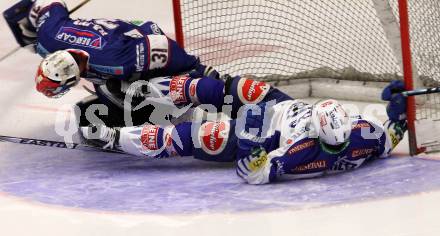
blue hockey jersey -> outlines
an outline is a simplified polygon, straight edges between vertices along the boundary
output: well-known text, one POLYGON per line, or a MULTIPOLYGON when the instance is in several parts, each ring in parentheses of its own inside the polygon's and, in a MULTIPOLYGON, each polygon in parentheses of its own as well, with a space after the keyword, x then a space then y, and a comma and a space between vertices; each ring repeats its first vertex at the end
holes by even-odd
POLYGON ((154 22, 147 22, 139 26, 122 20, 90 19, 71 19, 66 8, 61 4, 55 2, 41 11, 37 21, 38 41, 36 47, 37 53, 44 57, 49 53, 65 49, 80 49, 88 52, 90 56, 90 69, 87 77, 96 78, 117 78, 123 80, 128 80, 136 74, 145 78, 167 75, 174 75, 194 69, 200 63, 197 57, 189 55, 172 40, 168 38, 154 22))
MULTIPOLYGON (((389 134, 382 124, 360 117, 353 117, 353 126, 349 141, 343 149, 336 151, 331 149, 319 141, 317 134, 311 125, 311 116, 312 106, 296 100, 282 102, 270 107, 263 115, 259 116, 258 120, 268 119, 270 124, 264 127, 260 127, 259 122, 247 122, 246 130, 250 128, 256 128, 264 131, 264 135, 252 138, 250 134, 243 132, 239 141, 238 160, 246 158, 254 146, 262 146, 267 152, 267 160, 261 170, 248 177, 247 181, 252 184, 263 184, 282 179, 291 179, 315 177, 328 173, 335 173, 357 168, 367 161, 380 157, 386 157, 392 149, 393 143, 389 134), (257 143, 257 138, 263 141, 257 143)), ((242 171, 239 164, 236 171, 242 171)))

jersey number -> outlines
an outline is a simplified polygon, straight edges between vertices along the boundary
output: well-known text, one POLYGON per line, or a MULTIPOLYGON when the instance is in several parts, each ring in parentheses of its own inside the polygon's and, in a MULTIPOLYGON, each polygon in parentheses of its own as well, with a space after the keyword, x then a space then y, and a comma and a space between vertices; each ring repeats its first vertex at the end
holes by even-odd
POLYGON ((152 53, 151 58, 152 56, 152 62, 166 63, 168 59, 168 50, 166 49, 151 49, 152 53))
POLYGON ((167 66, 169 58, 169 50, 168 39, 166 36, 162 35, 147 35, 147 38, 149 43, 150 59, 149 68, 150 70, 163 68, 167 66))

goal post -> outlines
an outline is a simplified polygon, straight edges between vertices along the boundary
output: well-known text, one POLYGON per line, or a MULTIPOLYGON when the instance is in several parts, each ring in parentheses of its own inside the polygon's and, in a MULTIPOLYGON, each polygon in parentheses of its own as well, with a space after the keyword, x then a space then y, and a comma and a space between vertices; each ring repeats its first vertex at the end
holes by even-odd
POLYGON ((185 48, 184 41, 184 37, 182 21, 181 4, 180 0, 173 0, 173 13, 175 29, 175 38, 180 47, 185 48))
MULTIPOLYGON (((403 73, 405 85, 405 89, 409 91, 414 89, 413 70, 412 65, 411 46, 410 41, 409 18, 408 11, 407 0, 399 0, 398 6, 399 8, 400 30, 401 43, 402 53, 403 73)), ((424 150, 418 150, 415 126, 416 115, 415 98, 411 96, 407 98, 407 110, 408 128, 410 155, 416 155, 424 150)))
MULTIPOLYGON (((360 1, 338 0, 314 1, 288 0, 173 0, 177 42, 189 52, 200 57, 202 62, 213 66, 222 74, 247 75, 260 80, 270 81, 278 85, 293 84, 299 88, 298 94, 317 96, 331 96, 342 99, 350 97, 354 100, 363 100, 370 101, 379 98, 379 93, 388 82, 395 79, 405 80, 406 89, 440 86, 440 0, 366 0, 360 1), (322 87, 323 81, 331 83, 330 87, 338 86, 346 90, 331 95, 322 87), (310 91, 303 92, 310 86, 310 91), (309 84, 301 86, 301 82, 309 84)), ((438 94, 408 99, 409 144, 412 155, 425 151, 440 151, 440 98, 438 94), (426 135, 421 130, 431 130, 436 128, 439 135, 426 135)))

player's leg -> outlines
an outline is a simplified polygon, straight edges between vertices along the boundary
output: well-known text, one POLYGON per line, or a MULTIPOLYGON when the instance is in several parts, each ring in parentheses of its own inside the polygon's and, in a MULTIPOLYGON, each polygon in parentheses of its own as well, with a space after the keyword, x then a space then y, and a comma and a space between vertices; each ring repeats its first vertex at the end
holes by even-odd
POLYGON ((123 114, 120 110, 113 107, 109 107, 105 104, 95 95, 91 95, 83 99, 76 104, 80 111, 76 118, 79 123, 79 126, 87 126, 91 124, 96 124, 97 120, 98 122, 102 121, 106 126, 111 127, 120 127, 123 123, 123 114))
POLYGON ((201 123, 193 122, 186 122, 173 126, 148 125, 133 127, 126 127, 118 129, 103 126, 87 127, 82 128, 82 131, 88 139, 94 139, 96 144, 100 141, 100 145, 119 149, 127 153, 137 156, 153 158, 162 158, 176 156, 194 156, 194 158, 207 161, 224 162, 229 162, 234 161, 237 148, 237 139, 235 135, 235 121, 206 121, 201 123))
POLYGON ((133 126, 141 125, 149 121, 150 114, 152 113, 155 108, 150 104, 148 104, 135 111, 132 109, 142 102, 145 98, 131 95, 130 100, 130 104, 125 104, 124 101, 126 101, 126 94, 121 87, 121 81, 113 80, 109 79, 105 85, 95 85, 95 89, 96 95, 99 99, 99 102, 107 107, 109 111, 109 115, 114 119, 112 120, 117 120, 116 124, 109 127, 122 127, 127 126, 125 118, 128 115, 123 113, 127 111, 133 126))
POLYGON ((202 123, 190 122, 186 122, 173 126, 146 125, 141 127, 128 127, 120 129, 119 145, 123 151, 138 156, 144 156, 158 158, 176 156, 194 156, 194 158, 207 161, 224 162, 234 161, 237 141, 234 131, 235 123, 228 121, 208 121, 202 123))
POLYGON ((179 106, 184 106, 190 104, 198 105, 205 104, 209 104, 215 107, 217 112, 222 112, 225 105, 232 106, 232 111, 230 115, 233 119, 237 117, 237 113, 242 105, 247 104, 258 104, 263 102, 274 101, 277 103, 288 100, 292 100, 292 98, 274 87, 264 82, 254 80, 243 77, 236 77, 224 76, 222 80, 215 79, 207 77, 197 78, 193 78, 189 76, 175 76, 170 83, 170 94, 174 103, 179 106))

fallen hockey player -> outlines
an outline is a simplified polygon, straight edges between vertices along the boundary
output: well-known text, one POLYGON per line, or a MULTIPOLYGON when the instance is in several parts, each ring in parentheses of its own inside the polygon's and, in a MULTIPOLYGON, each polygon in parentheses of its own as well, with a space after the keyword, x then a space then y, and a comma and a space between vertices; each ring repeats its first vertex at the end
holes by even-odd
MULTIPOLYGON (((131 82, 139 80, 148 80, 157 76, 178 75, 184 73, 191 73, 197 76, 207 76, 218 77, 218 73, 210 67, 202 66, 198 57, 187 54, 177 43, 166 36, 156 23, 146 22, 140 26, 121 20, 91 19, 70 19, 66 5, 63 0, 22 0, 5 12, 6 19, 21 46, 32 45, 36 52, 43 57, 52 54, 50 59, 43 61, 38 71, 37 80, 37 89, 46 96, 54 98, 62 96, 79 82, 79 71, 81 76, 94 84, 96 96, 84 100, 79 105, 84 110, 92 104, 105 104, 121 121, 121 104, 125 95, 138 96, 141 92, 127 91, 131 82), (51 72, 61 69, 53 67, 64 67, 66 73, 60 74, 51 72), (54 60, 63 63, 56 65, 50 62, 54 60)), ((140 116, 145 118, 146 108, 140 116)), ((140 117, 138 123, 142 124, 144 119, 140 117)))
POLYGON ((104 147, 115 148, 134 155, 155 158, 178 156, 192 156, 196 159, 219 162, 230 162, 237 161, 237 174, 250 184, 264 184, 287 178, 297 178, 316 177, 328 173, 335 173, 357 168, 369 161, 388 156, 392 149, 400 142, 406 130, 406 100, 399 92, 404 90, 403 82, 394 80, 383 92, 382 98, 389 102, 387 109, 389 119, 383 124, 357 116, 351 118, 336 100, 326 100, 310 105, 290 97, 264 83, 237 77, 224 84, 219 83, 207 92, 197 89, 195 94, 191 95, 190 85, 195 83, 199 86, 202 81, 184 77, 183 82, 185 95, 179 98, 187 98, 187 101, 204 98, 204 103, 218 105, 218 100, 226 95, 232 95, 234 103, 232 110, 238 114, 236 120, 200 121, 186 122, 170 126, 148 125, 136 127, 110 128, 104 126, 82 127, 85 137, 99 139, 104 147), (239 103, 248 105, 237 107, 239 103))

